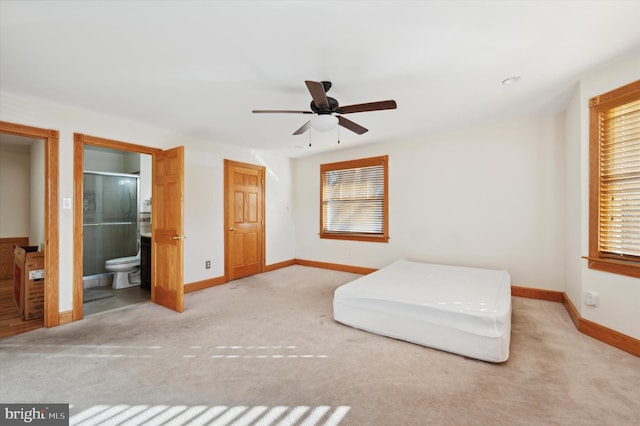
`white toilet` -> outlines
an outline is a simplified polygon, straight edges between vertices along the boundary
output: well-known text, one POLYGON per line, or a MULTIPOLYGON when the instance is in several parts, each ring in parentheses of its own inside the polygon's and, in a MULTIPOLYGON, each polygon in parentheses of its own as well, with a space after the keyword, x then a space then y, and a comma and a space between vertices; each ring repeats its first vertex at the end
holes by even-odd
POLYGON ((113 289, 122 289, 140 285, 140 252, 135 256, 110 259, 105 262, 105 269, 110 272, 114 272, 114 278, 112 286, 113 289))

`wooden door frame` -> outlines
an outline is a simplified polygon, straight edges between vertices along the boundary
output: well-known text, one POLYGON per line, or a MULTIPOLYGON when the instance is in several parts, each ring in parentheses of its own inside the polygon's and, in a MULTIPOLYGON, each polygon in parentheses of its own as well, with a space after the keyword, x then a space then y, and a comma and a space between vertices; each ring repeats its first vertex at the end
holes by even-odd
POLYGON ((60 324, 59 292, 59 161, 59 131, 0 121, 0 133, 10 134, 44 140, 45 146, 45 171, 44 220, 45 246, 44 250, 45 264, 44 303, 44 327, 53 327, 60 324))
POLYGON ((83 207, 84 161, 84 147, 87 145, 142 154, 147 154, 152 156, 152 164, 154 157, 161 149, 136 144, 76 133, 74 133, 74 185, 73 244, 74 250, 73 273, 73 307, 72 320, 77 321, 83 319, 83 262, 82 258, 83 248, 83 207))
POLYGON ((262 182, 261 189, 261 200, 260 213, 263 222, 261 226, 261 241, 259 242, 262 255, 262 259, 260 260, 259 273, 265 272, 266 256, 266 226, 265 207, 266 203, 265 192, 266 185, 265 174, 265 167, 257 165, 225 159, 223 172, 224 176, 224 188, 223 192, 224 204, 224 221, 223 225, 224 245, 224 280, 228 283, 230 274, 228 265, 230 256, 229 247, 229 232, 227 228, 229 219, 229 214, 228 189, 229 185, 228 178, 228 168, 231 166, 247 168, 259 171, 262 182))

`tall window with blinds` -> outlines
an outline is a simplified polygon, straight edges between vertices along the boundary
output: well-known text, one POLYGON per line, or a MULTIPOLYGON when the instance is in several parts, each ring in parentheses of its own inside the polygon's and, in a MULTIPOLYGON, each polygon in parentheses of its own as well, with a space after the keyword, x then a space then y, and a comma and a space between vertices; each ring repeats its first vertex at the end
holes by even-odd
POLYGON ((326 238, 384 242, 388 242, 388 193, 387 174, 388 156, 376 157, 321 165, 321 189, 320 238, 326 238))
POLYGON ((590 135, 591 177, 589 267, 626 275, 640 277, 640 80, 590 100, 590 135))

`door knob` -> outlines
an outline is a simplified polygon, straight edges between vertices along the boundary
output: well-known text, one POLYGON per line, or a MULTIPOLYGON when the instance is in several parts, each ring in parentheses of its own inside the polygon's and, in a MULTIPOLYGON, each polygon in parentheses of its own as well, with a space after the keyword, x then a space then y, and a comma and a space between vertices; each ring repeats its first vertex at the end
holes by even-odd
POLYGON ((229 231, 234 231, 237 229, 235 227, 231 227, 230 226, 229 231))
POLYGON ((169 238, 172 240, 181 240, 186 238, 186 236, 176 235, 169 238))

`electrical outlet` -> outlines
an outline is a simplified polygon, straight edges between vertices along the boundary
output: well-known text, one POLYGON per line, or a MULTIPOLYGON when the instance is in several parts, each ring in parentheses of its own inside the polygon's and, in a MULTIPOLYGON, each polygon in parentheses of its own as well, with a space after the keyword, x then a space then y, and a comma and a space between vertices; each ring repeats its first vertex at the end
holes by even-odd
POLYGON ((206 269, 210 269, 211 267, 211 262, 212 261, 208 260, 205 263, 205 267, 206 269))

